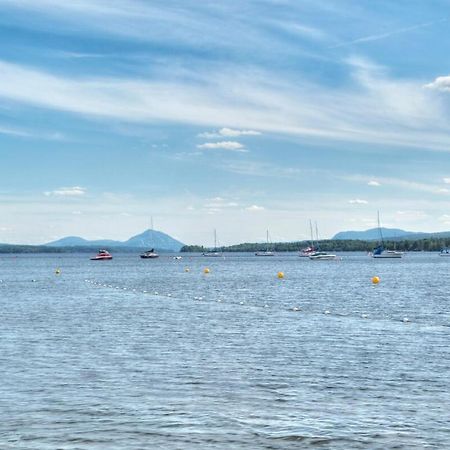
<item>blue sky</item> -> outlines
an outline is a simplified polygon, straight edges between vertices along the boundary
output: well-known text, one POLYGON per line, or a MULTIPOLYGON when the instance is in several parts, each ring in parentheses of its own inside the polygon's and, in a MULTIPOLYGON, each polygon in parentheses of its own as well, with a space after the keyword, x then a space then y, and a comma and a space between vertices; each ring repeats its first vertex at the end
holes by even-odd
POLYGON ((189 243, 211 244, 214 227, 222 244, 263 240, 268 227, 273 240, 295 240, 309 237, 308 219, 316 220, 322 238, 346 229, 365 229, 375 226, 377 210, 381 211, 383 225, 421 231, 450 230, 450 0, 377 0, 247 0, 219 2, 196 1, 82 0, 63 2, 52 0, 0 0, 0 243, 43 243, 69 234, 93 238, 125 239, 148 228, 151 215, 157 228, 189 243))

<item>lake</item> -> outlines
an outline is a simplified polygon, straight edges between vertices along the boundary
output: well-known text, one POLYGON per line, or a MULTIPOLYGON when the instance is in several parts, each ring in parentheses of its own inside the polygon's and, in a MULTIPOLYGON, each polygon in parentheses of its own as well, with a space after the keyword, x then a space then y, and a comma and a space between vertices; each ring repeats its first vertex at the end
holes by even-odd
POLYGON ((338 261, 312 261, 289 254, 267 257, 239 254, 217 259, 184 255, 181 261, 165 255, 156 260, 142 260, 136 255, 115 253, 113 261, 90 261, 87 254, 0 255, 0 373, 0 446, 1 450, 32 449, 165 449, 287 449, 310 448, 343 449, 397 449, 450 448, 450 397, 449 294, 450 258, 441 258, 436 254, 408 254, 401 260, 376 260, 361 254, 343 254, 338 261), (380 276, 380 284, 372 285, 371 277, 380 276), (285 279, 277 279, 277 272, 284 271, 285 279))

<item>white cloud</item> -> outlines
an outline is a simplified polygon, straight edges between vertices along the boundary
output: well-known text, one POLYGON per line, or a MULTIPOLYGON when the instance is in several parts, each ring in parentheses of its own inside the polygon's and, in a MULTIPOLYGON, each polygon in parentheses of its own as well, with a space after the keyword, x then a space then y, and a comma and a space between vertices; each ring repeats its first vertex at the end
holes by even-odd
POLYGON ((441 91, 449 92, 450 90, 450 76, 440 76, 442 77, 437 77, 434 81, 424 86, 426 88, 433 89, 441 91))
POLYGON ((443 182, 446 184, 450 184, 450 178, 443 178, 443 182))
POLYGON ((211 142, 198 145, 196 146, 200 149, 219 149, 238 152, 248 152, 248 151, 241 143, 234 141, 221 141, 219 142, 211 142))
POLYGON ((261 206, 256 205, 252 205, 246 208, 244 208, 248 211, 253 212, 257 212, 265 210, 265 208, 261 206))
POLYGON ((44 195, 49 196, 64 196, 71 197, 82 196, 86 194, 86 188, 84 188, 79 186, 76 186, 72 187, 62 187, 52 191, 48 191, 44 192, 44 195))
POLYGON ((363 205, 368 204, 368 201, 361 199, 352 199, 347 202, 351 204, 356 204, 363 205))
POLYGON ((378 181, 372 180, 368 182, 367 185, 370 186, 377 187, 381 185, 378 181))
POLYGON ((204 132, 199 134, 198 137, 203 138, 211 139, 215 138, 228 137, 253 136, 261 135, 261 132, 253 130, 243 130, 227 128, 222 128, 215 132, 204 132))

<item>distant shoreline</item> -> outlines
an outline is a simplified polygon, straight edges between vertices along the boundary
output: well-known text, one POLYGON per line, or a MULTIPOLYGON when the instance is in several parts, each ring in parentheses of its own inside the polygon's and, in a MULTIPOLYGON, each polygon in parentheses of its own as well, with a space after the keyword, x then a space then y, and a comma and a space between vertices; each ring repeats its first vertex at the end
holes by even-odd
MULTIPOLYGON (((0 244, 0 254, 27 254, 48 253, 53 254, 76 253, 90 253, 99 251, 99 246, 61 246, 33 245, 7 244, 0 244)), ((450 238, 424 238, 426 239, 408 240, 385 240, 385 247, 388 249, 395 249, 400 251, 413 252, 419 252, 424 251, 437 252, 446 247, 450 247, 450 238)), ((322 240, 316 243, 322 251, 347 252, 370 252, 377 245, 377 241, 347 240, 322 240)), ((235 245, 219 247, 217 251, 230 253, 263 251, 267 249, 267 243, 243 243, 235 245)), ((308 241, 272 243, 268 246, 270 250, 278 253, 291 252, 297 252, 312 244, 308 241)), ((139 253, 147 249, 142 247, 103 246, 108 250, 112 252, 129 253, 139 253)), ((210 248, 194 245, 186 245, 181 248, 180 253, 201 253, 212 250, 210 248)), ((178 252, 167 249, 160 249, 156 248, 155 250, 160 253, 173 254, 178 252)))

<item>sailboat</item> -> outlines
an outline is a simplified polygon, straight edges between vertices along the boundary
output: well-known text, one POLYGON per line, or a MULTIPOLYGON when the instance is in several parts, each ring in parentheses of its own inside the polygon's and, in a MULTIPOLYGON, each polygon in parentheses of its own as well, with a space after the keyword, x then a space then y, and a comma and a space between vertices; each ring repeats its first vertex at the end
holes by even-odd
MULTIPOLYGON (((318 244, 317 244, 316 248, 308 255, 309 259, 314 260, 334 260, 338 257, 336 255, 328 253, 319 249, 318 244)), ((319 240, 317 222, 315 223, 316 235, 316 241, 318 242, 319 240)), ((310 220, 311 233, 312 235, 312 225, 310 220)))
POLYGON ((159 253, 158 255, 153 248, 149 250, 144 252, 145 253, 140 254, 140 258, 145 259, 154 259, 159 257, 159 253))
MULTIPOLYGON (((159 257, 159 254, 155 252, 155 248, 151 248, 151 249, 140 254, 140 258, 145 259, 154 259, 159 257)), ((150 243, 152 244, 154 240, 154 229, 153 216, 151 216, 151 222, 149 231, 150 233, 150 243)))
POLYGON ((378 246, 374 249, 371 255, 374 258, 400 258, 403 256, 403 252, 398 251, 394 250, 386 250, 382 233, 382 231, 380 223, 380 215, 378 210, 377 213, 377 220, 380 237, 380 242, 378 246))
POLYGON ((317 251, 316 247, 314 245, 314 240, 312 224, 311 219, 309 222, 310 227, 311 241, 311 242, 309 246, 300 250, 298 257, 308 257, 312 254, 317 251))
POLYGON ((255 254, 255 256, 274 256, 275 254, 274 252, 269 250, 269 230, 267 230, 266 235, 266 250, 264 251, 257 251, 255 254))
POLYGON ((203 254, 201 255, 208 257, 221 257, 222 255, 222 253, 217 251, 217 234, 215 228, 214 231, 214 249, 211 251, 203 252, 203 254))

